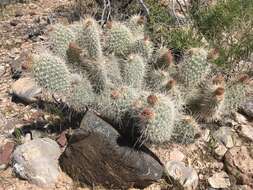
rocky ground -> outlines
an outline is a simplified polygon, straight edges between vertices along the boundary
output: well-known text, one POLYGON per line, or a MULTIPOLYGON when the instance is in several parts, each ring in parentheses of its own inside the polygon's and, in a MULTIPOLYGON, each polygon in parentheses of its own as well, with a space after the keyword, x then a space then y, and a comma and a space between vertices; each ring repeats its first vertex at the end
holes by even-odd
MULTIPOLYGON (((35 51, 34 49, 47 41, 47 31, 50 30, 50 24, 56 22, 66 23, 67 19, 64 11, 70 6, 70 2, 66 0, 40 0, 36 1, 32 1, 26 4, 18 4, 10 5, 3 9, 0 19, 0 114, 0 189, 50 189, 48 188, 43 188, 41 184, 33 184, 34 180, 26 176, 30 181, 23 180, 18 177, 17 173, 22 177, 22 172, 18 171, 18 165, 15 166, 11 160, 16 158, 16 164, 24 152, 19 153, 17 149, 12 153, 15 147, 22 143, 31 143, 31 138, 36 139, 47 136, 52 138, 57 141, 61 148, 56 144, 50 144, 56 148, 53 157, 59 150, 59 155, 63 152, 66 142, 65 136, 57 133, 49 134, 32 130, 32 135, 28 132, 23 138, 18 129, 25 126, 41 126, 46 127, 60 120, 60 118, 49 109, 41 109, 37 102, 37 98, 41 96, 41 90, 33 81, 26 72, 29 52, 35 51)), ((156 154, 167 169, 167 173, 171 180, 164 181, 160 181, 148 187, 147 189, 178 189, 182 188, 187 189, 243 189, 248 190, 253 189, 253 111, 252 102, 249 102, 244 108, 244 114, 236 113, 230 118, 225 118, 223 122, 216 126, 204 126, 200 132, 200 136, 193 145, 183 145, 171 144, 161 147, 151 146, 151 150, 156 154)), ((48 183, 56 176, 58 176, 55 184, 49 187, 52 189, 90 189, 81 187, 62 171, 58 174, 58 164, 50 166, 50 175, 43 178, 48 183), (56 171, 51 171, 53 167, 56 171)), ((26 159, 35 159, 37 164, 44 164, 43 156, 47 155, 52 148, 44 146, 45 154, 41 153, 39 154, 32 152, 32 147, 23 149, 29 155, 26 159), (38 160, 42 159, 41 163, 38 160)), ((102 189, 98 187, 92 187, 96 189, 102 189)), ((50 164, 55 162, 50 160, 50 164)))

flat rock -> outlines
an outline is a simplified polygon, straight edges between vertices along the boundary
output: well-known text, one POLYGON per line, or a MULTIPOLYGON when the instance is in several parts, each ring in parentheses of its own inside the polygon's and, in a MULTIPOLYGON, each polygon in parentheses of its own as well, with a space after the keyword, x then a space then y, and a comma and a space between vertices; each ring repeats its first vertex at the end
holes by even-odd
POLYGON ((0 78, 5 72, 5 66, 1 65, 0 66, 0 78))
POLYGON ((238 184, 242 184, 252 186, 253 188, 253 161, 252 152, 253 150, 248 147, 244 146, 240 146, 242 147, 234 147, 228 151, 227 152, 225 155, 225 157, 224 161, 225 167, 229 175, 231 175, 235 178, 238 183, 238 184))
POLYGON ((12 91, 11 91, 13 95, 17 97, 23 101, 24 101, 28 103, 34 102, 36 101, 36 97, 41 93, 41 88, 37 86, 35 82, 32 78, 26 77, 25 78, 21 78, 13 83, 12 87, 12 91))
POLYGON ((253 118, 253 100, 249 100, 251 101, 247 101, 242 107, 243 112, 248 116, 248 117, 253 118))
POLYGON ((222 127, 220 128, 216 131, 214 132, 213 136, 217 141, 218 142, 223 144, 228 148, 232 148, 234 146, 235 142, 234 142, 235 140, 234 133, 230 127, 222 127))
POLYGON ((130 187, 139 187, 143 188, 160 179, 162 176, 164 168, 156 156, 148 149, 144 147, 137 150, 128 145, 128 141, 122 138, 118 132, 113 127, 91 112, 87 112, 81 123, 80 129, 76 129, 73 134, 69 139, 67 147, 60 158, 60 163, 61 167, 72 179, 81 183, 81 184, 94 185, 101 185, 111 189, 122 189, 130 187))
POLYGON ((13 154, 13 169, 16 174, 20 177, 27 180, 31 183, 35 184, 42 187, 50 187, 55 183, 57 179, 59 174, 59 170, 58 159, 61 153, 58 144, 54 141, 48 138, 37 139, 33 140, 21 145, 16 148, 13 154))
POLYGON ((241 127, 240 134, 251 141, 253 141, 253 126, 247 125, 241 125, 241 127))
POLYGON ((223 172, 215 173, 212 177, 208 178, 208 181, 212 188, 218 189, 221 188, 227 188, 231 185, 230 182, 228 174, 222 171, 223 172))
POLYGON ((184 163, 183 162, 175 161, 169 161, 166 165, 166 172, 169 177, 170 177, 180 185, 179 189, 180 188, 188 190, 193 190, 197 188, 198 184, 198 175, 196 171, 192 168, 190 167, 186 167, 184 163))
POLYGON ((214 150, 215 155, 217 159, 221 160, 224 156, 228 149, 225 147, 226 146, 220 143, 217 143, 217 146, 214 150))
POLYGON ((0 148, 0 170, 3 169, 5 169, 8 165, 11 159, 11 155, 14 149, 15 144, 12 142, 8 142, 1 147, 0 148))

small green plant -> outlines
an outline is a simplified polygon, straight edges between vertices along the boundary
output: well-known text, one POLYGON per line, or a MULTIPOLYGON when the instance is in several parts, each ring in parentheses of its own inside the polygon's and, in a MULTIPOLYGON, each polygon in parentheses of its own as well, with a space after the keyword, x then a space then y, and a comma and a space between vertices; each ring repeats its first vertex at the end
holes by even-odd
POLYGON ((253 40, 252 32, 253 20, 252 16, 253 8, 253 2, 250 0, 221 0, 212 6, 202 7, 199 1, 194 1, 193 5, 191 9, 191 14, 195 24, 195 26, 201 34, 203 34, 208 42, 219 51, 220 55, 218 59, 215 62, 220 65, 228 64, 233 63, 242 59, 248 58, 250 54, 253 50, 253 40))

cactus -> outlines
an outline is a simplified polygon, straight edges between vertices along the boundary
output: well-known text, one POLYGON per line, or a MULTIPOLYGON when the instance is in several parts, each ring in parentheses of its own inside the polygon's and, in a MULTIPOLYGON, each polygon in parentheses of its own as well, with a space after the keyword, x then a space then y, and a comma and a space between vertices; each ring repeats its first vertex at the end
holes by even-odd
POLYGON ((249 76, 247 75, 241 75, 238 80, 232 81, 226 85, 226 92, 224 106, 224 113, 231 113, 231 111, 236 110, 238 109, 240 105, 246 101, 249 97, 248 98, 248 93, 252 93, 252 89, 253 89, 251 85, 249 76))
POLYGON ((132 15, 126 24, 126 26, 130 29, 133 34, 135 39, 142 38, 140 37, 144 36, 144 26, 145 18, 143 16, 137 15, 133 15, 133 17, 132 15))
POLYGON ((117 22, 110 22, 106 24, 107 31, 106 29, 105 46, 106 52, 113 53, 118 56, 123 56, 128 54, 129 52, 130 45, 133 43, 133 35, 128 27, 127 28, 124 24, 117 22))
POLYGON ((90 58, 97 59, 102 57, 102 49, 100 35, 101 35, 101 31, 100 27, 94 19, 89 17, 90 18, 86 18, 83 22, 82 31, 77 34, 79 34, 77 38, 78 45, 83 49, 86 49, 90 58))
POLYGON ((194 142, 195 138, 196 135, 199 127, 196 121, 190 116, 185 116, 175 125, 171 139, 171 142, 175 143, 186 144, 190 144, 194 142))
POLYGON ((170 50, 167 48, 163 47, 159 49, 156 54, 157 54, 156 57, 157 57, 155 62, 154 64, 154 68, 156 69, 160 69, 164 70, 171 66, 172 66, 173 62, 173 56, 171 50, 170 50))
POLYGON ((94 102, 95 98, 96 95, 93 92, 92 87, 87 79, 82 79, 79 83, 74 86, 72 92, 71 92, 69 97, 67 97, 67 103, 72 107, 79 111, 84 111, 86 110, 86 106, 90 105, 94 102))
POLYGON ((150 60, 153 52, 153 45, 151 41, 150 41, 148 37, 144 37, 144 38, 136 40, 136 41, 132 43, 131 48, 131 52, 137 54, 141 55, 141 56, 147 60, 150 60))
POLYGON ((138 122, 136 122, 137 128, 141 128, 141 135, 139 141, 147 142, 150 143, 159 144, 167 142, 170 140, 174 126, 177 121, 178 113, 174 103, 172 99, 161 94, 151 94, 146 99, 142 100, 142 104, 139 105, 141 106, 136 108, 135 107, 131 117, 138 118, 138 122))
POLYGON ((66 59, 66 54, 69 47, 69 43, 74 41, 75 40, 75 36, 73 31, 71 30, 66 26, 59 24, 58 24, 53 27, 53 32, 51 32, 50 36, 50 40, 52 44, 52 49, 55 54, 64 59, 66 59))
POLYGON ((32 72, 38 84, 47 89, 54 92, 65 92, 69 89, 71 85, 70 80, 70 73, 64 62, 64 61, 57 57, 52 55, 49 53, 43 53, 39 55, 34 55, 32 59, 32 72))
POLYGON ((146 73, 146 65, 142 57, 138 55, 134 54, 130 54, 127 60, 122 60, 120 61, 120 65, 123 81, 126 85, 136 88, 140 88, 143 86, 144 80, 143 80, 146 73))
POLYGON ((123 122, 122 120, 127 111, 131 108, 131 106, 134 102, 139 96, 138 90, 134 88, 129 87, 125 86, 122 86, 116 89, 109 89, 104 92, 99 98, 97 102, 99 102, 98 105, 99 103, 98 109, 102 116, 108 119, 112 122, 115 123, 120 126, 123 126, 123 122))
POLYGON ((184 62, 180 64, 182 66, 178 69, 180 70, 179 75, 179 79, 186 87, 190 87, 191 88, 195 86, 205 79, 205 78, 208 74, 210 67, 207 61, 207 52, 203 49, 199 48, 196 48, 189 50, 190 56, 189 58, 187 57, 184 62))
POLYGON ((205 84, 200 85, 199 90, 196 96, 190 101, 189 106, 190 109, 192 113, 198 120, 210 122, 220 119, 223 106, 226 92, 223 86, 222 85, 203 83, 205 84))
POLYGON ((147 71, 146 80, 146 87, 148 90, 155 91, 159 91, 163 90, 166 85, 167 85, 167 81, 168 81, 170 77, 168 72, 161 70, 154 70, 150 69, 147 71))
POLYGON ((47 52, 33 56, 31 68, 36 81, 43 87, 54 93, 59 93, 67 105, 78 111, 84 111, 87 107, 96 110, 104 119, 120 126, 121 134, 127 134, 133 142, 161 144, 167 142, 176 142, 186 144, 193 142, 198 126, 194 119, 184 115, 189 114, 197 120, 208 122, 219 119, 237 109, 242 102, 247 99, 248 92, 253 89, 250 85, 248 76, 244 75, 237 80, 225 80, 219 76, 210 80, 213 74, 207 61, 218 57, 214 50, 208 55, 207 51, 201 48, 195 48, 188 51, 189 56, 185 56, 184 62, 174 66, 172 52, 165 46, 156 51, 151 41, 143 35, 143 18, 139 16, 133 16, 124 24, 117 22, 108 22, 103 30, 93 18, 87 18, 82 22, 73 24, 68 27, 57 25, 51 36, 54 55, 47 52))

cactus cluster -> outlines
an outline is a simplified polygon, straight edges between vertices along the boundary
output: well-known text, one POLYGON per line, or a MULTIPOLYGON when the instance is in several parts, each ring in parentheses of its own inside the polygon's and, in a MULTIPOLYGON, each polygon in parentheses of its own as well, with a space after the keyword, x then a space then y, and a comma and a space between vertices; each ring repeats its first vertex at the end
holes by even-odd
POLYGON ((208 62, 208 50, 201 48, 193 48, 188 51, 182 63, 175 64, 171 50, 165 47, 156 50, 151 41, 144 34, 144 18, 136 14, 126 22, 110 21, 102 28, 93 18, 89 17, 80 22, 65 26, 57 25, 50 36, 52 52, 39 53, 33 56, 31 68, 35 78, 41 86, 52 92, 61 94, 68 105, 79 111, 87 107, 93 108, 109 121, 120 126, 122 130, 131 132, 133 130, 138 131, 136 141, 159 144, 171 141, 182 143, 192 143, 198 128, 197 120, 208 122, 219 119, 225 114, 229 114, 234 110, 246 99, 250 83, 249 77, 243 76, 237 80, 227 81, 221 77, 210 76, 211 68, 208 62))

